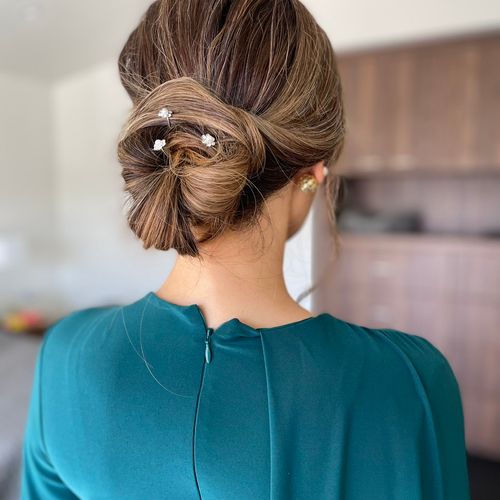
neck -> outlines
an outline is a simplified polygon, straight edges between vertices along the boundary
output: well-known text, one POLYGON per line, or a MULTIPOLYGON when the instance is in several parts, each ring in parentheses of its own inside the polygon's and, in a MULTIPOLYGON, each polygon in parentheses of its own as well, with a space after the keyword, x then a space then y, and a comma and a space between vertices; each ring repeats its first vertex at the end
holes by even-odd
POLYGON ((283 271, 284 251, 287 234, 273 234, 273 239, 268 239, 266 231, 257 230, 247 235, 239 232, 229 232, 203 247, 202 260, 179 255, 170 274, 157 293, 161 297, 171 302, 181 305, 199 304, 209 325, 215 327, 225 321, 234 317, 253 327, 271 327, 310 317, 310 313, 296 303, 287 291, 283 271))

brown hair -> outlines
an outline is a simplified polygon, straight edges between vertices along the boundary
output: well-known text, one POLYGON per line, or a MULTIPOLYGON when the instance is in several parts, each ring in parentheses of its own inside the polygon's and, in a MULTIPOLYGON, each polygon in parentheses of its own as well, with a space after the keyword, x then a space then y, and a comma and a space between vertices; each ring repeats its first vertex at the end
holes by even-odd
MULTIPOLYGON (((128 39, 119 57, 119 68, 121 80, 134 105, 120 136, 118 154, 129 202, 128 221, 131 228, 142 241, 144 248, 175 249, 182 255, 199 256, 199 243, 213 239, 229 228, 240 229, 256 223, 262 211, 263 201, 291 181, 301 170, 322 160, 331 167, 342 150, 345 129, 341 85, 333 49, 327 36, 304 6, 297 0, 157 0, 152 4, 128 39), (209 133, 216 138, 215 147, 207 148, 201 141, 201 134, 209 133), (174 112, 170 119, 159 117, 158 112, 165 107, 174 112), (165 139, 163 151, 152 150, 156 139, 165 139)), ((339 182, 330 172, 326 183, 328 210, 331 222, 335 225, 334 211, 339 182)))

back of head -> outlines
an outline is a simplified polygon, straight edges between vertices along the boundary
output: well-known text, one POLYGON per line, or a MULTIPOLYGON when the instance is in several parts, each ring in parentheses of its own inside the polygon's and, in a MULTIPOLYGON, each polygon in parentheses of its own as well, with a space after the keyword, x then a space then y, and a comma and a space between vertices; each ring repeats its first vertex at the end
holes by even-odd
POLYGON ((118 154, 129 200, 128 217, 129 225, 146 247, 166 250, 174 248, 182 255, 199 256, 199 245, 220 235, 226 230, 250 227, 258 221, 265 199, 288 184, 299 171, 322 160, 332 165, 340 154, 344 138, 344 118, 340 82, 333 50, 327 36, 299 0, 157 0, 149 8, 127 41, 120 55, 119 68, 122 82, 134 105, 120 136, 118 154), (216 138, 211 148, 200 139, 206 133, 216 138), (157 140, 165 140, 163 148, 152 148, 157 140), (164 107, 171 112, 171 116, 159 113, 164 107))

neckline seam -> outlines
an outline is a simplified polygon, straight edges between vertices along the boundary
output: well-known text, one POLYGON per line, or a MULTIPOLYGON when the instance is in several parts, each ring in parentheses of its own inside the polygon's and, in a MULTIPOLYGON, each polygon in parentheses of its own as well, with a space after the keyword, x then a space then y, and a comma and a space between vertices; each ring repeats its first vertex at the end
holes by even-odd
POLYGON ((199 305, 194 303, 185 305, 172 303, 158 296, 154 291, 150 291, 146 296, 151 296, 156 301, 152 303, 158 308, 164 310, 174 309, 191 310, 193 309, 197 311, 202 321, 205 330, 211 328, 214 333, 233 324, 236 324, 243 328, 252 332, 258 334, 280 330, 297 328, 297 326, 318 320, 327 314, 323 312, 306 318, 285 324, 272 327, 263 327, 255 328, 241 321, 239 318, 235 317, 229 319, 223 322, 216 328, 208 326, 202 311, 199 305))

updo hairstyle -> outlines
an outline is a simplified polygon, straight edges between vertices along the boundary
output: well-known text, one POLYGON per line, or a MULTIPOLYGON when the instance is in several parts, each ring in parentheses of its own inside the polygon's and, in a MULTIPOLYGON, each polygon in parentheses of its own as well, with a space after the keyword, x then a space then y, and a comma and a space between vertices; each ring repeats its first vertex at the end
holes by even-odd
MULTIPOLYGON (((127 222, 146 248, 165 250, 174 249, 181 255, 199 256, 199 244, 216 238, 228 229, 238 230, 252 227, 258 222, 265 200, 284 187, 305 168, 323 160, 330 170, 341 152, 344 139, 344 120, 341 85, 333 49, 327 36, 303 4, 296 0, 157 0, 147 10, 123 47, 118 62, 121 80, 134 105, 120 135, 117 151, 128 201, 127 222), (210 134, 217 140, 211 148, 201 141, 202 134, 210 134), (166 140, 162 150, 152 148, 156 140, 166 140), (171 118, 162 117, 159 113, 164 107, 172 112, 171 118)), ((334 210, 339 180, 330 172, 327 178, 326 192, 331 220, 335 224, 334 210)))

